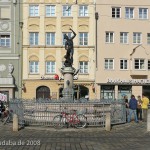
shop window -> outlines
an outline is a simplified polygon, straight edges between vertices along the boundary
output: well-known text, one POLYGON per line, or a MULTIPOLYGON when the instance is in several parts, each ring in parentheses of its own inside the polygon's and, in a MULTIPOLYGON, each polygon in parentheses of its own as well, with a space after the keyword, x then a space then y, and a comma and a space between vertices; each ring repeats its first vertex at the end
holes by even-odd
POLYGON ((115 86, 113 85, 102 85, 101 88, 101 97, 100 95, 101 99, 107 99, 105 100, 110 99, 114 99, 115 95, 115 86))
POLYGON ((118 85, 118 99, 123 99, 125 95, 126 96, 129 98, 127 99, 130 99, 132 92, 132 86, 130 85, 118 85))

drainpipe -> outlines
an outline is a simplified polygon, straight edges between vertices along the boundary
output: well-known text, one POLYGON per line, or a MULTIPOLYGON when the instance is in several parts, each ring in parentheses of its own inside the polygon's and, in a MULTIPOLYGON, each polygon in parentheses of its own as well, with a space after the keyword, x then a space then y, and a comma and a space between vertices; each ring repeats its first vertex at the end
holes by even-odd
POLYGON ((96 70, 97 68, 97 24, 99 16, 97 11, 96 13, 95 11, 95 15, 96 25, 96 39, 95 37, 96 41, 96 48, 95 46, 96 50, 95 52, 96 54, 95 53, 96 57, 96 70))
MULTIPOLYGON (((95 27, 96 31, 95 29, 95 78, 94 87, 97 87, 97 86, 96 85, 96 72, 98 68, 97 63, 98 65, 97 59, 98 55, 97 57, 97 36, 98 38, 97 33, 97 29, 98 19, 99 17, 98 12, 95 12, 95 21, 96 19, 95 27)), ((96 89, 94 92, 96 97, 97 99, 97 88, 96 89)))
POLYGON ((22 28, 23 30, 22 14, 22 3, 21 2, 23 1, 20 0, 18 3, 19 11, 19 15, 18 16, 19 20, 18 24, 19 22, 18 34, 19 34, 18 38, 19 36, 18 41, 18 47, 19 57, 20 55, 19 60, 19 64, 20 62, 19 67, 19 71, 20 69, 19 76, 20 74, 19 79, 19 86, 21 87, 19 91, 19 97, 22 98, 22 90, 24 86, 22 84, 23 77, 22 79, 23 68, 22 63, 23 65, 23 54, 22 47, 23 37, 23 33, 22 28))

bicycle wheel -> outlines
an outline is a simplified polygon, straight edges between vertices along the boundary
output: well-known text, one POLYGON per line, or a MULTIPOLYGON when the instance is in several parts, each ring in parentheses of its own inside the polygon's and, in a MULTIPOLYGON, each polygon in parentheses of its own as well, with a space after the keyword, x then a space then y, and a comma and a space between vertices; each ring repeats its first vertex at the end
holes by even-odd
POLYGON ((77 116, 75 120, 75 127, 78 128, 82 128, 86 127, 87 123, 87 119, 84 115, 81 114, 77 115, 77 116))
POLYGON ((62 116, 60 115, 56 115, 58 116, 54 116, 53 121, 53 127, 57 129, 59 129, 63 127, 64 125, 64 120, 62 116))
POLYGON ((3 118, 3 125, 5 125, 5 124, 10 122, 10 116, 8 114, 8 116, 3 118))

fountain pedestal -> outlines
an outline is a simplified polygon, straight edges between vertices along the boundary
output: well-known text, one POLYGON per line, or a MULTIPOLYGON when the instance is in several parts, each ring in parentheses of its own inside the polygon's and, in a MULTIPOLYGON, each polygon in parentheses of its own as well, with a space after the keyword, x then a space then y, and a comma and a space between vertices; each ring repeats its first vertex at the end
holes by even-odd
POLYGON ((64 88, 62 92, 63 95, 63 99, 70 102, 73 102, 74 93, 73 84, 73 77, 76 70, 74 69, 76 68, 70 67, 63 67, 65 68, 61 68, 61 73, 63 74, 64 78, 64 88))

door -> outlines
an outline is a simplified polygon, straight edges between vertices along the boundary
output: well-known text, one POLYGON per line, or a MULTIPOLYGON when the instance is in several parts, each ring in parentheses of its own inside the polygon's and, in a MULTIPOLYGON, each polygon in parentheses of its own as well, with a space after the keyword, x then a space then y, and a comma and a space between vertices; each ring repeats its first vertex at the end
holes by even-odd
POLYGON ((36 99, 42 98, 43 99, 47 98, 50 99, 50 89, 46 86, 41 86, 37 88, 36 91, 36 99))

